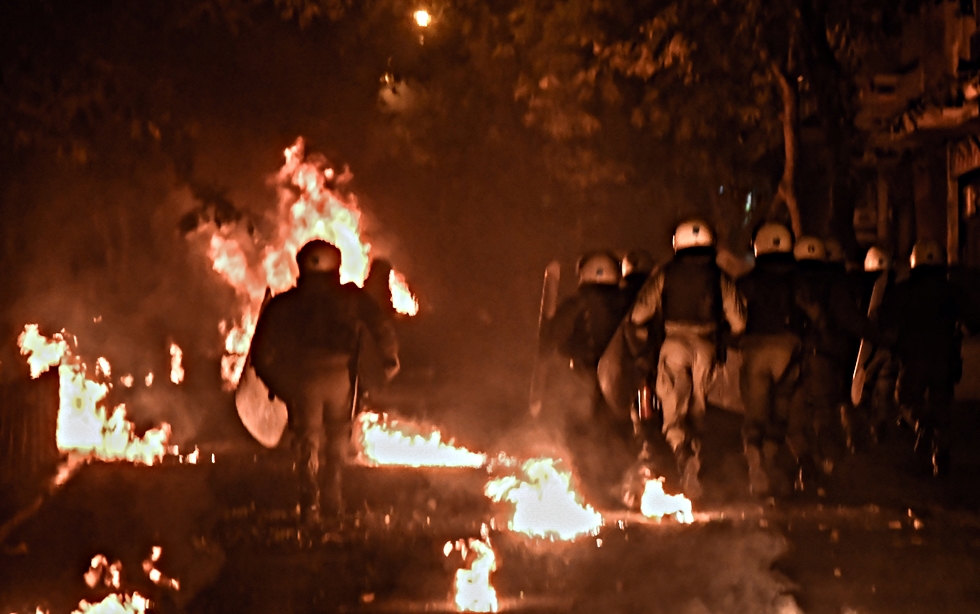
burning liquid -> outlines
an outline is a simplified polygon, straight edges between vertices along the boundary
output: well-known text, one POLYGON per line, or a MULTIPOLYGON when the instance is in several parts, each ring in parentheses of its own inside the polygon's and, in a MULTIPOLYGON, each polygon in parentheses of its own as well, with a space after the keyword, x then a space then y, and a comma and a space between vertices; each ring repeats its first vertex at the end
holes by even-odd
MULTIPOLYGON (((342 193, 336 189, 351 179, 348 171, 339 177, 320 155, 306 156, 304 140, 300 138, 284 151, 285 161, 276 178, 278 193, 278 235, 267 242, 257 243, 254 235, 239 228, 226 226, 215 230, 210 239, 208 254, 213 267, 238 294, 241 304, 241 314, 235 324, 222 323, 222 332, 225 336, 225 355, 222 362, 222 376, 228 386, 236 386, 242 373, 256 323, 267 288, 275 295, 292 287, 298 275, 295 260, 296 252, 311 239, 323 239, 337 246, 342 252, 341 281, 363 285, 369 269, 371 245, 363 239, 360 212, 355 195, 342 193)), ((394 273, 389 280, 393 306, 400 312, 414 315, 418 310, 417 302, 401 276, 394 273)))
POLYGON ((383 414, 371 412, 363 412, 357 418, 354 430, 359 453, 359 460, 368 465, 375 466, 446 467, 465 467, 478 468, 484 466, 487 461, 486 455, 472 452, 464 448, 454 446, 452 440, 443 443, 441 432, 433 429, 427 434, 422 434, 422 429, 416 426, 401 423, 383 414))
POLYGON ((455 576, 455 605, 458 611, 467 612, 498 612, 498 601, 496 591, 490 582, 490 574, 496 570, 496 557, 488 540, 469 539, 465 545, 459 545, 463 552, 464 559, 468 557, 468 553, 474 555, 468 568, 458 569, 455 576))
POLYGON ((534 537, 568 540, 581 536, 595 534, 603 524, 602 516, 590 506, 581 502, 579 496, 571 485, 571 473, 557 470, 554 459, 540 458, 526 461, 521 470, 525 477, 507 476, 493 480, 485 487, 485 495, 498 502, 506 500, 515 506, 513 515, 507 526, 510 530, 534 537))
MULTIPOLYGON (((171 427, 165 423, 160 428, 148 430, 141 438, 135 435, 133 424, 127 420, 125 405, 119 404, 109 414, 104 402, 110 386, 88 376, 86 365, 72 353, 63 334, 55 334, 50 340, 39 333, 37 324, 29 324, 18 338, 21 353, 27 357, 33 377, 37 377, 49 368, 57 366, 60 380, 56 441, 59 450, 106 460, 123 460, 150 465, 164 456, 171 427)), ((110 372, 107 360, 100 359, 99 371, 106 380, 110 372)))
POLYGON ((641 512, 644 516, 658 519, 667 516, 673 516, 679 523, 688 524, 693 523, 692 502, 682 495, 669 495, 665 493, 663 486, 663 478, 650 479, 645 482, 643 494, 641 500, 641 512))

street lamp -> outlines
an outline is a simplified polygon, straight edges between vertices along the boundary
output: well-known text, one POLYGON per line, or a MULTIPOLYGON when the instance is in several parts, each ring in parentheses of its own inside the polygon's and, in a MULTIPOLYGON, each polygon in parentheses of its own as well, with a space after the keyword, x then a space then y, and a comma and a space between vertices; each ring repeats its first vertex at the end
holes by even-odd
POLYGON ((414 12, 413 16, 417 25, 420 27, 425 28, 429 26, 431 22, 431 15, 427 10, 423 9, 419 9, 414 12))

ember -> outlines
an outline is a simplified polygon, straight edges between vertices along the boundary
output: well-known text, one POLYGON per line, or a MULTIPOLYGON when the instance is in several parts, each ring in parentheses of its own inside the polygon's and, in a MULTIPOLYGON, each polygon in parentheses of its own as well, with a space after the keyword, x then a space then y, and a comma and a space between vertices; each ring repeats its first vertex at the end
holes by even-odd
POLYGON ((526 461, 521 470, 526 479, 515 476, 507 476, 493 480, 486 485, 485 494, 497 503, 504 500, 514 504, 515 510, 507 526, 510 530, 534 537, 567 540, 596 533, 603 524, 602 516, 590 506, 582 502, 580 497, 571 486, 571 473, 557 470, 555 460, 550 458, 539 458, 526 461))
POLYGON ((688 524, 693 523, 692 502, 682 495, 669 495, 665 493, 663 486, 663 478, 649 479, 645 482, 643 494, 641 500, 641 512, 644 516, 659 519, 665 516, 673 516, 679 523, 688 524))
MULTIPOLYGON (((89 378, 86 365, 72 353, 62 332, 49 339, 40 334, 36 324, 28 324, 18 339, 18 345, 30 364, 32 376, 36 378, 50 367, 57 366, 60 380, 56 442, 59 450, 107 460, 123 460, 150 465, 164 456, 171 426, 165 423, 160 428, 148 430, 141 438, 135 435, 133 424, 126 419, 126 405, 117 405, 109 415, 104 403, 110 385, 89 378)), ((102 358, 96 371, 107 379, 110 372, 108 361, 102 358)))
MULTIPOLYGON (((457 542, 457 549, 461 550, 464 559, 472 557, 469 567, 457 570, 455 578, 455 604, 458 611, 471 612, 498 612, 498 601, 496 591, 490 582, 490 574, 496 570, 496 556, 489 542, 489 538, 485 536, 483 540, 471 539, 457 542)), ((451 544, 447 544, 447 552, 451 552, 451 544)))
POLYGON ((181 384, 184 378, 184 370, 182 364, 183 353, 180 347, 175 343, 170 343, 171 368, 170 379, 173 384, 181 384))
POLYGON ((464 448, 453 445, 453 441, 443 442, 441 432, 437 430, 431 430, 425 435, 418 426, 406 424, 382 414, 371 412, 363 412, 357 418, 354 430, 359 461, 370 466, 452 467, 465 467, 478 468, 484 466, 487 461, 486 455, 472 452, 464 448))
MULTIPOLYGON (((298 274, 294 261, 297 251, 310 240, 323 239, 336 245, 342 252, 341 281, 363 286, 369 269, 371 245, 363 239, 361 213, 355 196, 338 190, 352 178, 348 170, 338 176, 321 155, 306 156, 304 139, 299 139, 284 151, 285 163, 276 176, 278 191, 278 234, 266 244, 257 244, 253 234, 226 226, 215 230, 210 238, 208 253, 214 269, 235 289, 241 304, 241 314, 235 323, 222 322, 221 331, 225 336, 225 355, 222 361, 222 376, 228 386, 235 387, 241 377, 254 330, 267 287, 275 294, 292 288, 298 274)), ((418 304, 401 275, 393 272, 389 279, 393 306, 400 312, 413 316, 418 310, 418 304)))

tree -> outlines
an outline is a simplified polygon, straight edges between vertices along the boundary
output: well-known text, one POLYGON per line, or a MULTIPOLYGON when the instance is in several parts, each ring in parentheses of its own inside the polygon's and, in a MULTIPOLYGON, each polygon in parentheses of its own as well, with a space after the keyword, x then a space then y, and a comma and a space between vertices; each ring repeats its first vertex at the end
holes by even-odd
MULTIPOLYGON (((861 136, 853 123, 858 105, 857 85, 884 39, 899 32, 904 19, 917 7, 917 2, 889 3, 837 0, 716 0, 710 3, 647 0, 632 4, 578 0, 524 0, 511 14, 515 45, 525 57, 516 96, 527 104, 526 120, 556 140, 587 147, 595 146, 611 114, 625 115, 648 140, 675 153, 674 163, 718 185, 747 189, 760 185, 772 194, 770 216, 783 207, 795 232, 804 232, 796 191, 800 126, 803 121, 815 124, 824 134, 837 182, 845 186, 861 153, 861 136)), ((837 192, 837 200, 846 201, 846 195, 837 192)))

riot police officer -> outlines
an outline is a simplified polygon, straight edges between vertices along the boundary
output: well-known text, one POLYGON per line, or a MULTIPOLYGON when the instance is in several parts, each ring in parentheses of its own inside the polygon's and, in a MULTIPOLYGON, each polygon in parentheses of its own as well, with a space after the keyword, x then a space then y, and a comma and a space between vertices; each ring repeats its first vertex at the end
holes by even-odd
POLYGON ((683 492, 691 499, 699 498, 702 490, 699 478, 702 423, 706 406, 707 387, 717 358, 723 358, 728 336, 740 334, 745 324, 744 307, 733 280, 717 266, 714 233, 704 220, 694 219, 678 224, 673 236, 674 258, 643 285, 630 314, 630 324, 640 330, 655 317, 662 317, 665 334, 658 360, 656 391, 663 409, 663 433, 675 456, 683 492))
POLYGON ((802 362, 802 338, 808 317, 816 317, 808 308, 804 288, 798 276, 793 251, 793 236, 789 229, 779 223, 765 223, 755 231, 753 246, 756 260, 754 268, 739 280, 738 288, 746 300, 747 323, 741 345, 743 362, 740 377, 740 386, 745 412, 742 434, 751 492, 760 496, 786 490, 784 477, 776 466, 776 454, 785 440, 797 461, 803 457, 808 445, 806 421, 793 402, 799 380, 802 362))
POLYGON ((304 525, 313 529, 321 524, 320 469, 322 460, 327 462, 328 504, 333 515, 342 514, 341 480, 343 464, 350 435, 352 376, 358 348, 365 333, 376 342, 384 358, 385 377, 390 380, 399 370, 397 341, 390 323, 370 296, 352 283, 340 283, 341 252, 337 247, 322 240, 312 240, 297 253, 299 276, 295 287, 272 298, 259 319, 253 339, 252 355, 256 372, 274 395, 284 400, 289 412, 289 423, 296 436, 297 465, 300 473, 300 506, 304 525))
POLYGON ((972 319, 964 312, 965 304, 948 279, 942 248, 935 241, 921 240, 914 245, 910 258, 911 270, 907 280, 897 285, 893 294, 882 307, 882 322, 895 333, 894 348, 900 363, 898 378, 898 401, 911 414, 917 433, 917 447, 930 453, 934 475, 946 474, 950 468, 949 429, 954 386, 960 375, 960 349, 957 340, 957 328, 960 321, 972 319))

